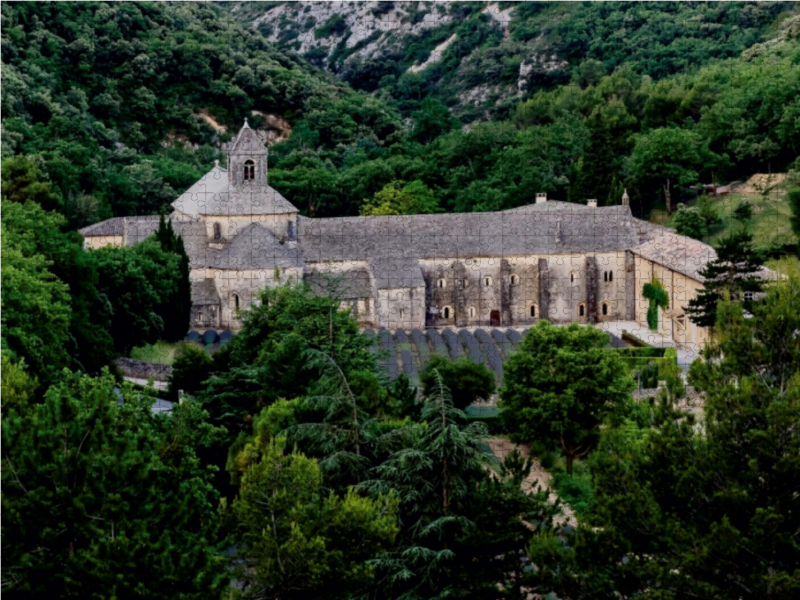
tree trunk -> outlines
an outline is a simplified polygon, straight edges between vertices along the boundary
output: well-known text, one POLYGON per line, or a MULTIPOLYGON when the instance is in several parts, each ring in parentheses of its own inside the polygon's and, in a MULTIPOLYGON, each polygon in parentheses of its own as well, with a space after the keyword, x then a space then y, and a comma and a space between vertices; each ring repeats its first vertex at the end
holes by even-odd
POLYGON ((573 472, 573 465, 575 458, 575 456, 571 454, 567 454, 566 456, 567 466, 567 472, 571 478, 573 472))
POLYGON ((666 183, 663 187, 664 190, 666 206, 668 215, 672 214, 671 194, 670 187, 670 181, 667 177, 666 183))

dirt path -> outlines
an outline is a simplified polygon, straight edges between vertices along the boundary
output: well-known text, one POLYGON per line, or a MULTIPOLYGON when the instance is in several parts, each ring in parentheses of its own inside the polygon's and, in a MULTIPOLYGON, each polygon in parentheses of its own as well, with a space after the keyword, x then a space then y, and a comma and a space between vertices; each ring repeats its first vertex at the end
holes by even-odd
MULTIPOLYGON (((529 447, 513 443, 503 438, 496 437, 486 440, 493 454, 502 462, 509 453, 516 449, 525 457, 530 457, 533 464, 530 474, 523 482, 523 490, 532 491, 538 487, 549 490, 549 500, 554 503, 557 499, 557 495, 550 485, 552 477, 541 465, 536 457, 531 457, 529 447)), ((560 506, 563 514, 554 518, 554 523, 558 526, 570 525, 574 527, 577 526, 577 520, 571 508, 562 501, 560 506)))

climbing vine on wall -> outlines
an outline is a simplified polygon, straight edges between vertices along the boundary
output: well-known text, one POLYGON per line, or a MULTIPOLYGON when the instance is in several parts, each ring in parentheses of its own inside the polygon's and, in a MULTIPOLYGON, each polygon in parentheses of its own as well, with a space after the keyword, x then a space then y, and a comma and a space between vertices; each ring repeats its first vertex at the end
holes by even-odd
POLYGON ((644 284, 643 291, 643 296, 649 300, 649 305, 647 313, 647 320, 650 330, 657 330, 658 326, 658 308, 665 310, 669 308, 669 301, 667 293, 658 279, 654 277, 650 283, 644 284))

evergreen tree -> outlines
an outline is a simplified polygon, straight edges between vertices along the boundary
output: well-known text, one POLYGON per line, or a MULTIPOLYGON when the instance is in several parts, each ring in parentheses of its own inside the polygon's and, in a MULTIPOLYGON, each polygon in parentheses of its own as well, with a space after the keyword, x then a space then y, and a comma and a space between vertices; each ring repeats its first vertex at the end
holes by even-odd
POLYGON ((689 303, 686 312, 692 322, 701 327, 714 327, 716 323, 717 304, 727 294, 734 300, 742 301, 746 311, 752 312, 754 305, 754 295, 762 291, 764 281, 758 276, 761 266, 762 257, 752 246, 752 234, 743 231, 733 232, 721 240, 715 247, 717 258, 706 265, 699 273, 704 279, 703 289, 689 303))
POLYGON ((49 389, 42 404, 21 412, 12 408, 2 423, 3 591, 11 597, 70 598, 113 597, 122 599, 219 598, 226 586, 224 564, 217 543, 216 494, 209 483, 210 473, 197 462, 194 448, 209 442, 217 433, 203 423, 204 416, 193 403, 176 406, 172 415, 152 415, 153 396, 133 390, 128 383, 119 391, 113 378, 106 374, 97 379, 65 373, 63 382, 49 389))
POLYGON ((164 323, 164 331, 163 336, 166 341, 175 342, 183 339, 190 327, 191 315, 191 287, 189 261, 182 237, 175 234, 171 219, 165 219, 163 212, 160 217, 159 226, 155 236, 163 251, 175 254, 179 257, 178 269, 175 275, 177 285, 175 291, 159 307, 158 312, 164 323))
POLYGON ((482 364, 478 364, 466 357, 462 357, 456 361, 452 361, 437 354, 433 354, 420 376, 420 380, 423 387, 423 394, 427 396, 434 394, 438 386, 438 378, 440 377, 450 392, 455 407, 461 410, 465 409, 471 404, 480 400, 487 400, 494 394, 496 387, 495 376, 489 368, 482 364))

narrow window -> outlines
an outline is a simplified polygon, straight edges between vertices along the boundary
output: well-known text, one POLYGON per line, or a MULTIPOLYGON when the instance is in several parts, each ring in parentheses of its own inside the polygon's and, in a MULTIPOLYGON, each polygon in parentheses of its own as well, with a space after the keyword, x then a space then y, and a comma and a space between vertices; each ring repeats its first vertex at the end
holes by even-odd
POLYGON ((216 222, 215 222, 213 226, 213 232, 214 240, 218 240, 221 239, 221 227, 220 223, 216 222))
POLYGON ((531 318, 535 318, 536 316, 536 307, 535 305, 531 305, 530 308, 530 316, 531 318))
POLYGON ((240 305, 240 300, 238 294, 233 294, 232 299, 233 297, 234 308, 239 311, 240 305))
POLYGON ((399 314, 401 321, 404 317, 404 309, 400 309, 399 314))
POLYGON ((204 319, 204 316, 202 312, 198 312, 197 319, 198 322, 202 323, 204 319))
POLYGON ((445 307, 443 313, 444 313, 444 317, 445 319, 449 319, 450 317, 450 309, 449 307, 445 307))
POLYGON ((570 274, 570 283, 574 283, 575 279, 575 274, 576 273, 572 272, 570 274))
POLYGON ((609 271, 608 274, 608 278, 609 282, 613 282, 613 271, 609 271))
POLYGON ((491 277, 485 277, 484 279, 484 283, 485 287, 489 287, 492 285, 492 281, 491 277))
POLYGON ((469 310, 469 314, 470 318, 474 318, 476 313, 476 312, 474 307, 470 307, 469 310))
POLYGON ((517 275, 513 274, 510 279, 511 279, 511 285, 518 285, 519 281, 519 277, 517 275))
POLYGON ((244 180, 255 180, 255 165, 253 159, 247 159, 244 164, 244 180))
POLYGON ((469 285, 469 280, 466 278, 464 278, 463 281, 463 288, 467 288, 469 285))
POLYGON ((605 303, 603 303, 602 306, 602 315, 607 315, 608 313, 608 305, 605 303))
POLYGON ((585 316, 585 306, 584 304, 580 304, 579 307, 579 316, 581 317, 585 316))
POLYGON ((607 282, 608 280, 608 272, 606 271, 604 271, 604 282, 607 282))
POLYGON ((438 287, 440 288, 444 288, 445 286, 445 279, 439 279, 437 283, 438 287))

